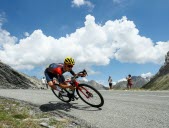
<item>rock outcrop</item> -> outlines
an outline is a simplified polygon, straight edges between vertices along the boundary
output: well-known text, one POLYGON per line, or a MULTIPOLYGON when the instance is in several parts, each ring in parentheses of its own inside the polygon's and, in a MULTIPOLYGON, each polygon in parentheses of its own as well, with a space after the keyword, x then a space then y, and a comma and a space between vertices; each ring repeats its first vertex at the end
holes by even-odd
POLYGON ((38 88, 37 82, 34 82, 39 80, 34 80, 29 77, 18 72, 9 66, 5 64, 0 61, 0 88, 4 88, 5 90, 5 88, 14 89, 20 88, 23 89, 34 88, 38 88))
POLYGON ((147 84, 143 86, 144 89, 159 90, 168 90, 169 88, 169 51, 165 57, 165 61, 164 65, 160 68, 158 72, 147 84))

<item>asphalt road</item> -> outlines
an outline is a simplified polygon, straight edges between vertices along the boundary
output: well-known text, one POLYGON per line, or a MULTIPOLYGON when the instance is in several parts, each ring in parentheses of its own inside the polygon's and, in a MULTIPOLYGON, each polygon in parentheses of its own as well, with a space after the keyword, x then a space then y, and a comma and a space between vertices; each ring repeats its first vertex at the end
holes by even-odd
POLYGON ((0 96, 12 98, 26 101, 34 104, 39 106, 42 111, 52 111, 50 112, 58 111, 82 120, 92 127, 105 128, 169 128, 169 91, 112 91, 114 90, 108 91, 100 91, 104 97, 105 103, 103 107, 98 109, 99 108, 94 108, 87 105, 80 100, 74 101, 69 104, 59 101, 53 94, 50 90, 10 90, 0 89, 0 96))

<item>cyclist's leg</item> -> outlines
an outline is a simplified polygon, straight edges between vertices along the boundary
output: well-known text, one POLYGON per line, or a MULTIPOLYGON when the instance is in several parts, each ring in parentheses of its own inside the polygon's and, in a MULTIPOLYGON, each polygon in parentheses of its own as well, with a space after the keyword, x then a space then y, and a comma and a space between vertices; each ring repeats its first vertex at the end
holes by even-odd
POLYGON ((63 75, 61 75, 58 79, 59 83, 64 83, 65 81, 65 79, 63 75))
MULTIPOLYGON (((71 85, 67 84, 66 80, 65 82, 65 77, 62 75, 61 75, 58 80, 59 80, 59 83, 62 83, 67 85, 68 86, 73 86, 70 84, 71 85)), ((77 100, 78 98, 77 93, 75 93, 75 90, 72 90, 71 94, 72 92, 71 99, 72 100, 74 100, 74 96, 77 100)))
POLYGON ((73 93, 75 98, 78 99, 80 97, 77 95, 76 88, 73 93))
POLYGON ((56 86, 54 86, 53 79, 54 76, 45 70, 45 72, 44 72, 47 82, 47 83, 51 88, 56 90, 56 86))
POLYGON ((68 88, 69 88, 69 86, 65 80, 64 76, 62 75, 61 74, 58 78, 58 82, 60 83, 60 87, 65 89, 68 88))
MULTIPOLYGON (((59 83, 64 83, 65 82, 65 79, 63 75, 61 75, 60 77, 58 77, 58 81, 59 83)), ((65 93, 64 91, 62 91, 62 87, 60 87, 61 88, 60 92, 61 94, 64 95, 65 93)), ((67 94, 67 93, 66 94, 67 94)))

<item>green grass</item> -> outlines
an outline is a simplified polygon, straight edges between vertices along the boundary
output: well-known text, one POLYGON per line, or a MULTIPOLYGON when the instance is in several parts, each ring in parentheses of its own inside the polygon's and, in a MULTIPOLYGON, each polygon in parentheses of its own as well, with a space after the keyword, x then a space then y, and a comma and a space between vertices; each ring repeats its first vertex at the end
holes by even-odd
POLYGON ((159 77, 155 80, 157 81, 155 81, 152 83, 148 85, 151 90, 168 90, 169 88, 169 74, 161 77, 159 77))
POLYGON ((0 128, 41 128, 43 127, 39 124, 42 122, 46 122, 39 119, 45 118, 49 118, 48 125, 53 126, 57 128, 64 128, 69 122, 70 121, 65 122, 61 122, 57 121, 54 117, 49 114, 50 113, 36 112, 31 106, 23 104, 19 102, 13 100, 5 99, 0 97, 0 128))

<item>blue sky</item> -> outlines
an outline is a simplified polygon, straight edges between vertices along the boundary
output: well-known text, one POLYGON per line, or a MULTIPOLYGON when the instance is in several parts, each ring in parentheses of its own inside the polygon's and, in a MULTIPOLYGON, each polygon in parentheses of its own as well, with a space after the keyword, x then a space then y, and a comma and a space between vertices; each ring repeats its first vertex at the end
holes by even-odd
POLYGON ((142 75, 147 76, 157 73, 159 69, 164 62, 164 58, 169 48, 169 0, 150 0, 146 1, 140 0, 11 0, 0 0, 0 57, 1 61, 8 64, 12 67, 31 76, 43 77, 43 72, 46 66, 53 62, 63 62, 63 59, 67 56, 71 56, 76 60, 76 64, 73 70, 78 71, 83 69, 87 69, 89 76, 85 77, 89 80, 95 80, 108 86, 107 80, 109 75, 112 76, 114 83, 124 78, 129 74, 136 76, 142 75))

